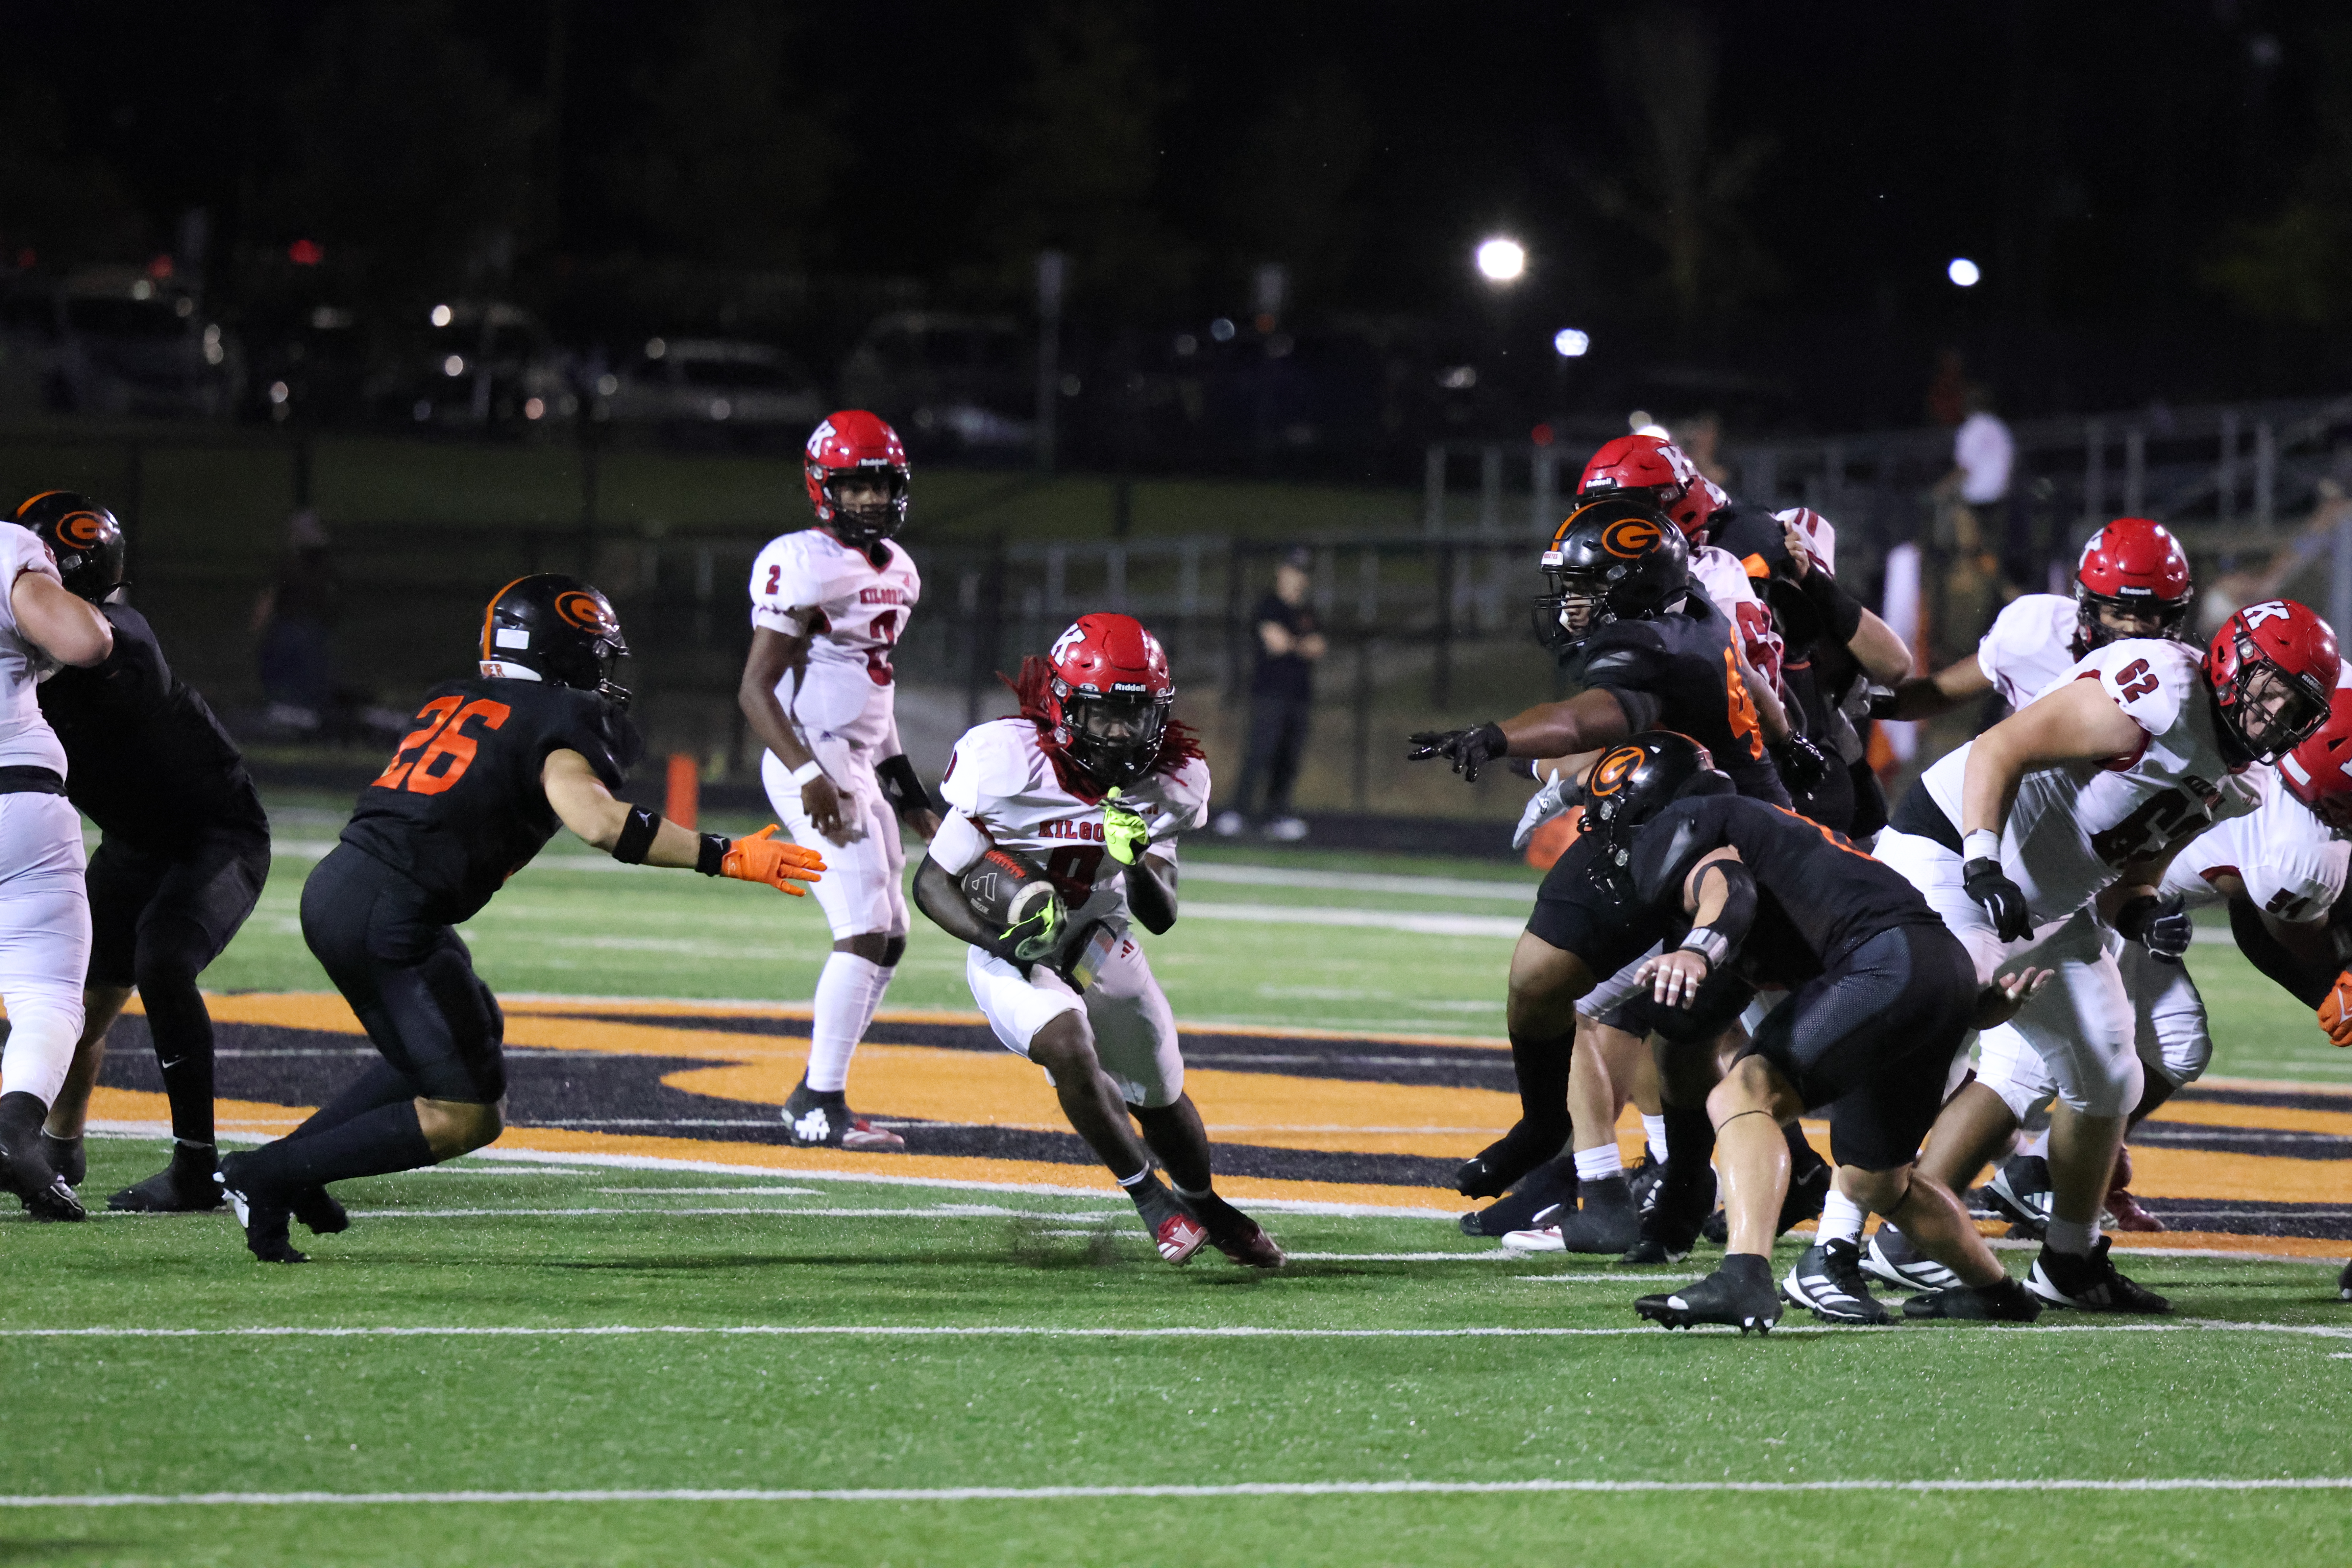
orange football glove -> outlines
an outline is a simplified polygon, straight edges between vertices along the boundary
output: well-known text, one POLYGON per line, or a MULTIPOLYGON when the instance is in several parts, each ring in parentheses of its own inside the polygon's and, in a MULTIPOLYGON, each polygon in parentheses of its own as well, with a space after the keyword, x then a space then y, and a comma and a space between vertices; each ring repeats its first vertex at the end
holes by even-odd
POLYGON ((804 898, 806 890, 796 883, 819 881, 825 864, 818 853, 787 839, 776 839, 779 825, 772 824, 752 836, 734 840, 721 860, 721 875, 732 879, 767 884, 793 896, 804 898))
POLYGON ((2316 1009, 2318 1022, 2333 1044, 2340 1047, 2352 1047, 2352 968, 2340 973, 2330 992, 2316 1009))

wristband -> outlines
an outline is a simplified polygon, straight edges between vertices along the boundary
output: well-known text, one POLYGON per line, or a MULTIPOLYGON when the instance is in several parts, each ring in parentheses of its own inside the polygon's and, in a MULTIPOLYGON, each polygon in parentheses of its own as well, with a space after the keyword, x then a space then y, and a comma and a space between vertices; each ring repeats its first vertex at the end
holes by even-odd
POLYGON ((1694 927, 1680 944, 1678 951, 1693 951, 1707 962, 1710 970, 1720 967, 1729 949, 1729 941, 1723 933, 1708 926, 1694 927))
POLYGON ((1991 830, 1977 829, 1963 836, 1962 853, 1964 860, 1990 859, 1997 863, 2000 860, 2000 835, 1991 830))
POLYGON ((789 773, 789 780, 796 787, 803 786, 824 772, 819 762, 813 758, 789 773))
POLYGON ((663 820, 659 814, 641 805, 633 805, 629 810, 620 833, 610 853, 616 861, 631 865, 643 864, 663 820))
POLYGON ((721 875, 725 858, 732 847, 731 840, 722 836, 706 833, 700 836, 696 868, 701 874, 713 877, 721 875))
POLYGON ((883 759, 875 767, 876 775, 897 811, 903 814, 937 809, 911 763, 902 753, 883 759))

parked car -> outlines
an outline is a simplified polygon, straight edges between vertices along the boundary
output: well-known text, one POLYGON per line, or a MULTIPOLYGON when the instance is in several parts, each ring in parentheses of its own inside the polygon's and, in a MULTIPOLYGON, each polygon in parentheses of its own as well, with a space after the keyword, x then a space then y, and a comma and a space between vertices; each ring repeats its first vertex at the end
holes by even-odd
POLYGON ((368 384, 368 401, 381 417, 418 426, 522 428, 577 414, 580 401, 572 384, 572 358, 555 346, 535 316, 520 307, 500 301, 449 300, 417 310, 414 325, 401 330, 368 384))
POLYGON ((828 410, 823 391, 794 360, 772 346, 740 340, 649 338, 625 368, 607 377, 612 390, 596 387, 613 421, 699 426, 812 427, 828 410))
POLYGON ((911 311, 885 315, 870 325, 842 365, 840 396, 843 405, 867 408, 889 419, 917 445, 971 451, 1026 447, 1034 440, 1035 362, 1033 334, 1013 318, 911 311))
POLYGON ((282 423, 293 418, 313 426, 348 424, 364 415, 371 366, 368 340, 354 309, 329 303, 289 304, 282 309, 250 310, 242 321, 251 361, 245 401, 247 415, 282 423))
POLYGON ((139 268, 124 266, 85 268, 69 275, 53 295, 54 336, 49 370, 52 401, 68 410, 119 416, 224 418, 233 413, 241 369, 235 345, 218 323, 206 319, 194 295, 139 268))

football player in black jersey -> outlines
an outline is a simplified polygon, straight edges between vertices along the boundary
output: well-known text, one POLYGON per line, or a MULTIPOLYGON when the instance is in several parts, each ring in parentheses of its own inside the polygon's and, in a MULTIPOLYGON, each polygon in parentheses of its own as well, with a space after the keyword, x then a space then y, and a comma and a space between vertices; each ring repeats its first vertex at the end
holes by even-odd
POLYGON ((167 1169, 110 1197, 110 1209, 132 1212, 185 1212, 215 1209, 213 1027, 196 980, 251 914, 266 881, 270 859, 268 822, 238 751, 200 695, 173 676, 145 618, 127 605, 110 602, 124 580, 125 536, 113 514, 84 495, 51 490, 23 502, 13 520, 47 542, 68 590, 98 607, 113 629, 112 653, 98 666, 60 669, 39 687, 39 706, 68 756, 68 797, 103 834, 86 870, 94 939, 85 986, 85 1027, 65 1084, 50 1109, 44 1131, 52 1165, 77 1186, 86 1167, 81 1135, 109 1027, 136 988, 141 997, 169 1104, 175 1148, 167 1169))
MULTIPOLYGON (((1840 1187, 1865 1207, 1895 1217, 1964 1281, 1961 1289, 1916 1300, 1910 1316, 2032 1319, 2039 1307, 1998 1265, 1954 1195, 1911 1170, 1969 1028, 2001 1021, 2047 976, 2027 973, 1979 988, 1971 959, 1908 883, 1832 832, 1786 809, 1741 799, 1702 747, 1686 736, 1654 732, 1612 750, 1595 767, 1587 791, 1591 853, 1576 883, 1557 890, 1597 920, 1665 921, 1674 946, 1641 967, 1659 1005, 1728 1018, 1746 1006, 1759 983, 1790 988, 1706 1101, 1723 1166, 1731 1233, 1724 1267, 1698 1284, 1637 1302, 1641 1313, 1673 1328, 1704 1321, 1768 1329, 1780 1312, 1768 1260, 1790 1174, 1781 1125, 1809 1108, 1829 1106, 1840 1187)), ((1836 1321, 1886 1321, 1861 1282, 1858 1255, 1825 1264, 1810 1253, 1790 1275, 1790 1297, 1836 1321)))
POLYGON ((509 584, 491 599, 484 618, 478 674, 434 687, 384 772, 362 795, 338 844, 307 879, 299 909, 304 937, 383 1058, 286 1138, 222 1160, 219 1179, 257 1259, 303 1262, 289 1240, 289 1215, 318 1232, 343 1229, 341 1208, 323 1189, 332 1182, 434 1164, 491 1142, 503 1128, 502 1014, 456 932, 563 826, 624 863, 685 868, 771 885, 797 897, 823 868, 819 857, 767 829, 740 841, 699 835, 614 796, 641 746, 610 668, 627 650, 612 608, 601 592, 568 575, 535 574, 509 584))
MULTIPOLYGON (((1539 764, 1565 778, 1580 776, 1601 749, 1661 726, 1694 734, 1724 758, 1739 792, 1785 806, 1790 799, 1767 750, 1788 728, 1778 700, 1751 677, 1730 621, 1689 579, 1686 542, 1675 521, 1637 495, 1588 500, 1561 524, 1541 561, 1550 592, 1535 599, 1535 633, 1583 692, 1473 730, 1414 734, 1411 760, 1444 756, 1468 779, 1494 758, 1558 759, 1539 764)), ((1549 1166, 1570 1134, 1567 1104, 1572 1070, 1592 1076, 1600 1067, 1590 1038, 1579 1044, 1576 1000, 1594 989, 1591 980, 1570 991, 1571 967, 1533 919, 1510 965, 1508 1016, 1526 1117, 1507 1137, 1465 1165, 1458 1184, 1466 1196, 1493 1197, 1520 1183, 1508 1205, 1476 1217, 1481 1234, 1544 1220, 1546 1205, 1574 1191, 1570 1169, 1549 1166)), ((1561 1229, 1580 1219, 1580 1234, 1560 1238, 1575 1250, 1620 1253, 1635 1244, 1638 1221, 1629 1183, 1620 1172, 1586 1184, 1583 1212, 1567 1208, 1561 1229)), ((1637 945, 1602 979, 1612 983, 1586 1014, 1594 1019, 1613 1011, 1644 948, 1637 945)), ((1589 1134, 1613 1146, 1613 1121, 1594 1114, 1589 1134)), ((1682 1111, 1698 1115, 1696 1098, 1682 1111)))

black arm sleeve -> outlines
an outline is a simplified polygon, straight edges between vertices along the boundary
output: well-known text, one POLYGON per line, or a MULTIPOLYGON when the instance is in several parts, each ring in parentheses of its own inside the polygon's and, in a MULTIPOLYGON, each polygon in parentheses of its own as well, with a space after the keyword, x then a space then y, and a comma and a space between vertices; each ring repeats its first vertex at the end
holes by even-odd
POLYGON ((2257 969, 2306 1005, 2315 1008, 2326 999, 2337 975, 2335 972, 2318 973, 2287 952, 2264 925, 2261 912, 2245 900, 2231 899, 2229 905, 2232 933, 2242 953, 2257 969))
POLYGON ((1662 710, 1661 701, 1651 693, 1611 686, 1602 688, 1616 700, 1625 715, 1630 732, 1636 734, 1657 728, 1662 710))
POLYGON ((1842 645, 1850 643, 1860 626, 1864 606, 1825 570, 1817 564, 1798 584, 1808 600, 1819 610, 1836 641, 1842 645))
POLYGON ((902 753, 881 760, 875 767, 876 776, 884 795, 900 817, 916 812, 937 809, 911 763, 902 753))
POLYGON ((1707 926, 1723 936, 1734 950, 1738 949, 1753 924, 1758 903, 1757 885, 1750 868, 1739 860, 1713 860, 1703 866, 1698 874, 1698 885, 1693 892, 1702 894, 1709 873, 1720 876, 1725 885, 1727 897, 1725 908, 1707 926))

